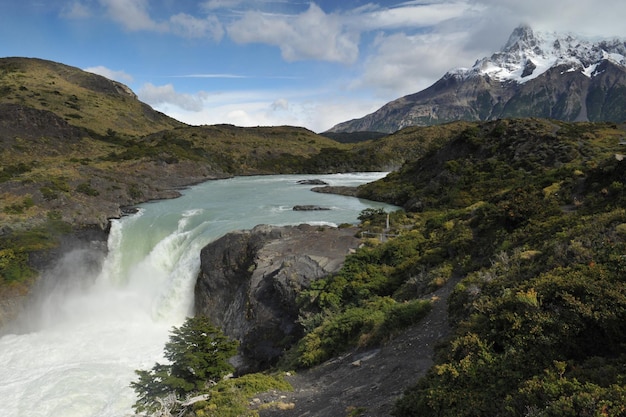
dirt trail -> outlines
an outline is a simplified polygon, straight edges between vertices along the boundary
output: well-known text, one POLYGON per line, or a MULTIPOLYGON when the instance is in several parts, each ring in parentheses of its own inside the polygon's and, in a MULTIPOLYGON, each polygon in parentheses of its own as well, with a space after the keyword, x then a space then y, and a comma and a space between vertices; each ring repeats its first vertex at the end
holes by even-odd
POLYGON ((435 345, 450 334, 447 310, 447 300, 456 282, 451 281, 433 294, 433 308, 427 317, 379 349, 353 351, 307 371, 302 372, 287 378, 294 388, 294 392, 272 392, 256 398, 254 402, 260 407, 260 417, 300 417, 343 417, 353 412, 355 416, 372 417, 389 416, 395 402, 403 393, 405 389, 415 383, 432 366, 435 345), (290 409, 280 410, 275 407, 266 409, 260 405, 273 402, 284 405, 290 405, 290 409))

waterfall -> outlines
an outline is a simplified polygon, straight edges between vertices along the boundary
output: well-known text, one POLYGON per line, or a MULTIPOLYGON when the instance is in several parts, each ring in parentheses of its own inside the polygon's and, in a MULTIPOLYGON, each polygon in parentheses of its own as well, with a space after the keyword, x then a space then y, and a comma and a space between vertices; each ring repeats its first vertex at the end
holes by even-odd
MULTIPOLYGON (((19 320, 20 330, 0 337, 0 406, 3 417, 96 417, 129 416, 136 397, 129 385, 135 378, 134 370, 151 368, 156 361, 163 361, 163 347, 173 326, 178 326, 192 313, 193 289, 199 269, 201 247, 231 230, 251 228, 258 224, 337 224, 356 221, 359 212, 367 207, 396 209, 392 206, 346 197, 312 193, 309 188, 296 183, 304 176, 270 176, 237 178, 200 184, 184 191, 182 197, 142 205, 136 214, 111 222, 107 257, 101 262, 94 262, 95 253, 88 249, 75 250, 65 255, 52 270, 46 272, 40 281, 45 284, 37 302, 19 320), (328 211, 298 212, 288 209, 298 204, 317 204, 334 208, 328 211)), ((320 176, 332 185, 356 185, 382 177, 382 173, 320 176)))

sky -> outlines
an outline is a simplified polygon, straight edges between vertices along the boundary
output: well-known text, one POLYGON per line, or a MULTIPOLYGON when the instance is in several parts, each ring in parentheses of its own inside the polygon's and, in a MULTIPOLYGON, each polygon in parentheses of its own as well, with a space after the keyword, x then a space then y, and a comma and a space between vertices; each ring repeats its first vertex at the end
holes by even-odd
POLYGON ((106 76, 129 86, 142 101, 178 120, 194 125, 229 123, 239 126, 300 125, 316 132, 322 132, 341 122, 365 116, 391 100, 426 89, 451 69, 472 66, 476 60, 492 54, 502 47, 515 27, 525 23, 536 31, 573 33, 589 39, 626 38, 626 2, 619 0, 427 0, 404 1, 382 0, 80 0, 0 0, 0 57, 19 56, 47 59, 106 76))

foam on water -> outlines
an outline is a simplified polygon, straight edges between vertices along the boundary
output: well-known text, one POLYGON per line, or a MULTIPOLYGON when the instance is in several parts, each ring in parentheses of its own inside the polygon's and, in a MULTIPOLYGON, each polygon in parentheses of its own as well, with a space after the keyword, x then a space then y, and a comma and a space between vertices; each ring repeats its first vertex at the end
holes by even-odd
MULTIPOLYGON (((108 242, 108 253, 100 270, 93 270, 93 253, 87 250, 75 251, 66 255, 56 268, 44 274, 41 295, 18 322, 22 325, 20 331, 0 337, 0 414, 4 417, 106 417, 131 415, 135 396, 129 385, 135 378, 134 369, 150 369, 156 361, 163 361, 162 351, 172 326, 178 326, 192 313, 193 289, 200 264, 200 249, 209 242, 232 230, 250 228, 258 224, 295 224, 334 225, 347 222, 355 222, 359 212, 368 207, 391 207, 347 197, 311 193, 307 187, 296 183, 304 176, 267 176, 238 178, 201 184, 184 191, 182 197, 143 205, 135 215, 112 221, 108 242), (317 204, 334 210, 312 212, 294 212, 291 208, 297 204, 317 204)), ((381 173, 318 176, 331 185, 357 185, 382 177, 381 173)))

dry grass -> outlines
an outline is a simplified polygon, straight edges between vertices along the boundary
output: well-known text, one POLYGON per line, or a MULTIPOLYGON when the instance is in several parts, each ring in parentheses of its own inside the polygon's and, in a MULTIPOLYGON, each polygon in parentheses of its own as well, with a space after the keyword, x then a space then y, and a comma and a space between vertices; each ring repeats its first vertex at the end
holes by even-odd
POLYGON ((143 134, 184 125, 162 114, 149 110, 132 95, 125 92, 122 86, 95 75, 81 71, 80 69, 44 60, 19 58, 5 58, 0 61, 0 97, 2 102, 21 104, 37 109, 51 111, 66 119, 71 125, 87 128, 103 135, 114 124, 117 131, 132 135, 143 134))

